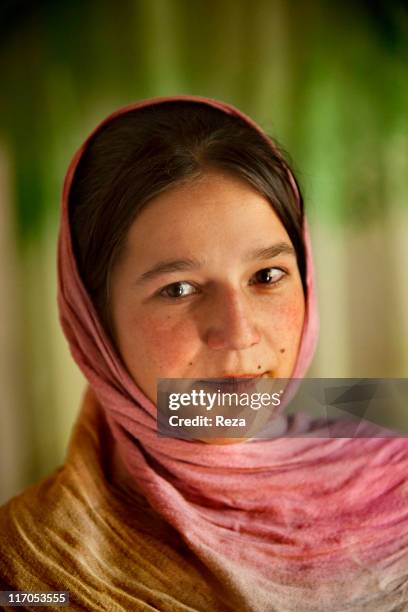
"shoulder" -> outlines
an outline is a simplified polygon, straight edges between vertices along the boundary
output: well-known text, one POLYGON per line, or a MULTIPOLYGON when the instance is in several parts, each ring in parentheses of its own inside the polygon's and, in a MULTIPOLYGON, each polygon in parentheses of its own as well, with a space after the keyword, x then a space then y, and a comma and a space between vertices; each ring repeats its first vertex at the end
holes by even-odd
MULTIPOLYGON (((56 591, 68 591, 75 609, 104 609, 121 610, 128 609, 113 602, 108 607, 104 605, 106 586, 103 581, 106 573, 103 566, 111 561, 106 553, 110 538, 115 539, 116 534, 111 532, 98 499, 92 496, 88 499, 86 492, 78 487, 69 465, 55 471, 47 478, 14 497, 0 508, 0 585, 3 590, 15 590, 41 592, 56 591)), ((131 609, 150 610, 149 606, 139 608, 136 603, 131 609)))
POLYGON ((185 610, 211 610, 223 612, 227 609, 220 601, 207 574, 203 576, 200 563, 182 541, 177 533, 151 509, 145 500, 123 499, 120 493, 107 492, 99 482, 98 493, 87 486, 79 486, 74 472, 67 465, 51 474, 48 478, 12 499, 0 509, 0 585, 3 590, 48 591, 69 591, 70 605, 77 609, 141 610, 145 611, 158 609, 174 612, 185 610))
POLYGON ((30 567, 38 568, 41 557, 39 553, 43 547, 50 518, 57 509, 58 505, 58 491, 63 468, 59 468, 48 477, 39 483, 28 488, 11 499, 0 508, 0 581, 14 588, 27 589, 30 582, 30 567))

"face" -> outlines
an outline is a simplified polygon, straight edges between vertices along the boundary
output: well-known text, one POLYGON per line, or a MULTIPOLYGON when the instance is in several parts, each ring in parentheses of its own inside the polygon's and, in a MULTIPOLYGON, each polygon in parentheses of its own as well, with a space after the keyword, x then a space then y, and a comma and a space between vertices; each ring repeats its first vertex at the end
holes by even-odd
POLYGON ((123 255, 113 270, 111 282, 111 305, 115 340, 126 366, 136 383, 152 401, 156 403, 156 386, 158 378, 214 378, 249 375, 287 378, 291 376, 299 347, 304 317, 304 296, 294 248, 285 229, 268 201, 241 179, 216 171, 210 171, 200 178, 173 188, 155 198, 140 213, 129 230, 123 255))

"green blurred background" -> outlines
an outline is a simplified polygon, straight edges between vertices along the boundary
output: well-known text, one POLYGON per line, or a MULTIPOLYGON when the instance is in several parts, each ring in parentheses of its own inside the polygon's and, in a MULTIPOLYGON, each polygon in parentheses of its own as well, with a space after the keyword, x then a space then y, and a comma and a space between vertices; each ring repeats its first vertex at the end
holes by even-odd
POLYGON ((109 0, 3 1, 0 10, 0 503, 62 462, 71 426, 77 413, 84 380, 70 355, 58 322, 56 306, 56 244, 61 186, 70 158, 92 128, 112 109, 141 98, 173 94, 195 94, 218 98, 234 104, 253 117, 286 149, 303 188, 313 240, 321 315, 321 340, 309 375, 327 377, 408 377, 408 148, 407 144, 408 72, 408 14, 403 2, 375 1, 344 3, 320 0, 285 2, 281 0, 109 0))

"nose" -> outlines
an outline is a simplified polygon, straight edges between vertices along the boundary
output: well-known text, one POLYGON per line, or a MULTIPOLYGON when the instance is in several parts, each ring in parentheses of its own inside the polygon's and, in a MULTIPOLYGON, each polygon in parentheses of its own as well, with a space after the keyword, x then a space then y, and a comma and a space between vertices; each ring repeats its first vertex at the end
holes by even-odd
POLYGON ((207 344, 211 349, 220 350, 243 350, 259 343, 261 336, 260 332, 255 320, 255 314, 249 300, 250 298, 238 290, 230 289, 229 290, 221 291, 211 299, 211 303, 206 313, 205 322, 205 340, 207 344))

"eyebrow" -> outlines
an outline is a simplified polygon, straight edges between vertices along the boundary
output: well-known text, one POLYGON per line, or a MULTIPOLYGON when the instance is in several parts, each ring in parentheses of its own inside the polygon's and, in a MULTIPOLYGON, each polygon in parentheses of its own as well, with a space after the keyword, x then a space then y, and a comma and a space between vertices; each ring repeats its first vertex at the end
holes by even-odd
MULTIPOLYGON (((151 268, 139 276, 135 283, 137 285, 147 282, 161 275, 178 271, 193 270, 202 268, 205 264, 204 260, 200 260, 193 258, 184 258, 184 259, 160 261, 151 268)), ((270 259, 282 254, 286 254, 296 256, 295 250, 291 245, 286 242, 279 242, 267 247, 252 249, 245 254, 244 259, 246 262, 270 259)))

